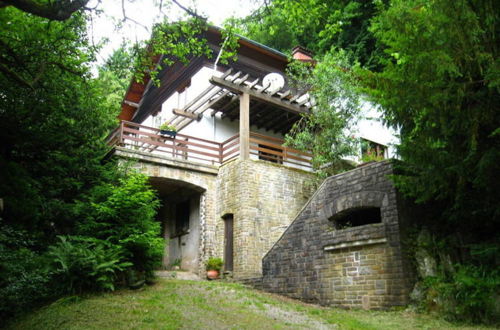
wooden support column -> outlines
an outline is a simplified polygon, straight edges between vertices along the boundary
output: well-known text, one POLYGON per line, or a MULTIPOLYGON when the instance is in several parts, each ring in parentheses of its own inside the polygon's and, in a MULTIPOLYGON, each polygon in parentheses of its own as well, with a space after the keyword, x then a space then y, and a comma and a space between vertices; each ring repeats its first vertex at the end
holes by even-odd
POLYGON ((239 132, 240 138, 240 160, 245 160, 249 159, 250 153, 250 95, 247 93, 243 93, 239 96, 240 106, 240 116, 239 120, 240 126, 239 132))

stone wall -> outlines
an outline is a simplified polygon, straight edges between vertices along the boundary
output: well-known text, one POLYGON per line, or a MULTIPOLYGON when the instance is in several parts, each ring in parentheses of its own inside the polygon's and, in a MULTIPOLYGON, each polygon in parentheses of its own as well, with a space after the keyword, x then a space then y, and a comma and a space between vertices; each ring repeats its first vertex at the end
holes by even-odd
POLYGON ((234 214, 234 268, 233 273, 236 280, 262 276, 262 258, 280 237, 312 194, 314 177, 311 173, 290 168, 264 161, 248 160, 242 161, 236 160, 221 166, 217 180, 217 202, 216 212, 218 219, 217 234, 218 248, 217 252, 218 256, 223 256, 224 224, 222 217, 226 214, 234 214))
POLYGON ((329 178, 324 182, 276 244, 263 259, 263 276, 261 285, 265 290, 312 302, 351 308, 379 309, 406 304, 411 283, 411 272, 403 261, 400 234, 400 226, 401 220, 398 215, 396 191, 387 177, 393 171, 389 162, 381 162, 367 165, 329 178), (331 219, 347 210, 367 207, 379 208, 382 222, 341 229, 336 229, 331 219))

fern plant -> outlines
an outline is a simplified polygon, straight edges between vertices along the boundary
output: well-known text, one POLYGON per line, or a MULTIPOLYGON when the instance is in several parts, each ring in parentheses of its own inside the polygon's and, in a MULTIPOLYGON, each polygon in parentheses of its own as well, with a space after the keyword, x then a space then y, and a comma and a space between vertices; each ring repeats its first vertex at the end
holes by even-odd
POLYGON ((133 265, 132 263, 124 261, 123 251, 121 247, 102 240, 70 236, 59 236, 59 242, 49 248, 48 256, 51 260, 51 266, 58 275, 62 283, 66 286, 68 291, 72 293, 81 292, 85 290, 113 291, 115 287, 115 282, 118 273, 133 265))

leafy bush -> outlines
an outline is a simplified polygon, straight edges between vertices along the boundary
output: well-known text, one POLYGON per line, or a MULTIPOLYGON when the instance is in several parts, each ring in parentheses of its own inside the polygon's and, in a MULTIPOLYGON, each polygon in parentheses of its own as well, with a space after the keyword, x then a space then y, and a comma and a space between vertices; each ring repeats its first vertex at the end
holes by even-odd
MULTIPOLYGON (((419 306, 425 311, 436 312, 453 321, 462 321, 478 323, 490 323, 500 321, 498 309, 495 305, 498 298, 498 289, 500 285, 500 273, 497 268, 496 257, 499 251, 499 246, 494 242, 485 241, 480 244, 461 245, 464 254, 460 257, 451 253, 458 249, 456 240, 452 238, 444 239, 438 239, 428 232, 424 240, 422 233, 414 241, 415 256, 422 258, 422 250, 426 251, 428 258, 434 259, 433 276, 422 274, 423 262, 417 262, 416 266, 419 270, 422 282, 418 283, 414 292, 414 299, 419 302, 419 306)), ((426 262, 427 267, 433 263, 426 262)))
POLYGON ((164 247, 164 240, 160 237, 161 229, 160 223, 155 220, 156 210, 160 205, 154 193, 147 185, 147 177, 137 173, 131 173, 118 179, 116 184, 107 183, 94 187, 85 201, 80 203, 79 213, 84 220, 79 223, 78 234, 86 236, 95 237, 123 247, 124 258, 133 264, 132 268, 139 271, 151 272, 156 267, 160 265, 164 247))
POLYGON ((42 302, 57 296, 60 292, 58 288, 53 285, 54 274, 45 267, 46 263, 45 258, 38 253, 34 251, 34 242, 24 231, 16 230, 11 227, 1 225, 0 231, 0 319, 6 319, 16 314, 17 312, 31 308, 42 302))
POLYGON ((224 263, 222 259, 221 258, 211 257, 207 260, 206 266, 206 270, 214 270, 219 271, 221 270, 224 263))
POLYGON ((79 293, 85 290, 114 290, 116 275, 132 265, 132 263, 124 261, 123 251, 122 247, 98 239, 66 236, 59 236, 60 241, 56 245, 50 246, 47 255, 50 259, 50 266, 57 275, 60 284, 70 293, 79 293))
POLYGON ((500 274, 497 270, 492 271, 479 267, 471 265, 457 265, 458 270, 454 275, 449 278, 441 277, 433 277, 426 278, 425 282, 427 289, 427 296, 424 303, 427 310, 436 311, 445 315, 448 319, 456 321, 467 321, 477 323, 489 323, 497 321, 499 316, 495 310, 495 296, 500 285, 500 274))

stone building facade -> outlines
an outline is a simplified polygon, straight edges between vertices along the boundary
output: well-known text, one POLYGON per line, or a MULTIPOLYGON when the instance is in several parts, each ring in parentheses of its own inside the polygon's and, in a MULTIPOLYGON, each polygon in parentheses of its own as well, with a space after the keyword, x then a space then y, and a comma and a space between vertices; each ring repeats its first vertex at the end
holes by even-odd
POLYGON ((224 239, 224 228, 221 219, 226 214, 234 214, 234 278, 239 279, 246 279, 262 276, 262 258, 280 237, 313 193, 311 183, 314 174, 303 171, 264 161, 248 160, 236 160, 221 166, 217 179, 216 211, 218 224, 216 234, 219 243, 216 255, 223 255, 223 247, 221 243, 224 239))
POLYGON ((323 183, 283 235, 263 259, 263 271, 262 286, 264 290, 312 302, 350 308, 380 309, 406 304, 411 286, 412 273, 409 266, 404 262, 401 233, 405 226, 405 220, 399 215, 404 213, 398 211, 398 196, 388 177, 392 172, 390 161, 371 164, 328 178, 323 183))
POLYGON ((313 193, 312 181, 314 177, 312 173, 261 160, 245 160, 235 159, 221 166, 205 165, 128 149, 117 147, 114 154, 121 159, 131 159, 135 168, 150 177, 151 186, 158 191, 162 204, 158 218, 164 225, 164 235, 168 242, 165 252, 164 267, 168 268, 178 260, 182 269, 197 273, 203 278, 205 273, 204 264, 209 257, 224 257, 226 240, 224 216, 231 214, 234 220, 233 239, 233 278, 243 280, 262 276, 262 258, 277 241, 313 193), (190 209, 188 230, 176 235, 176 228, 172 223, 176 217, 176 209, 182 201, 189 201, 190 209))

